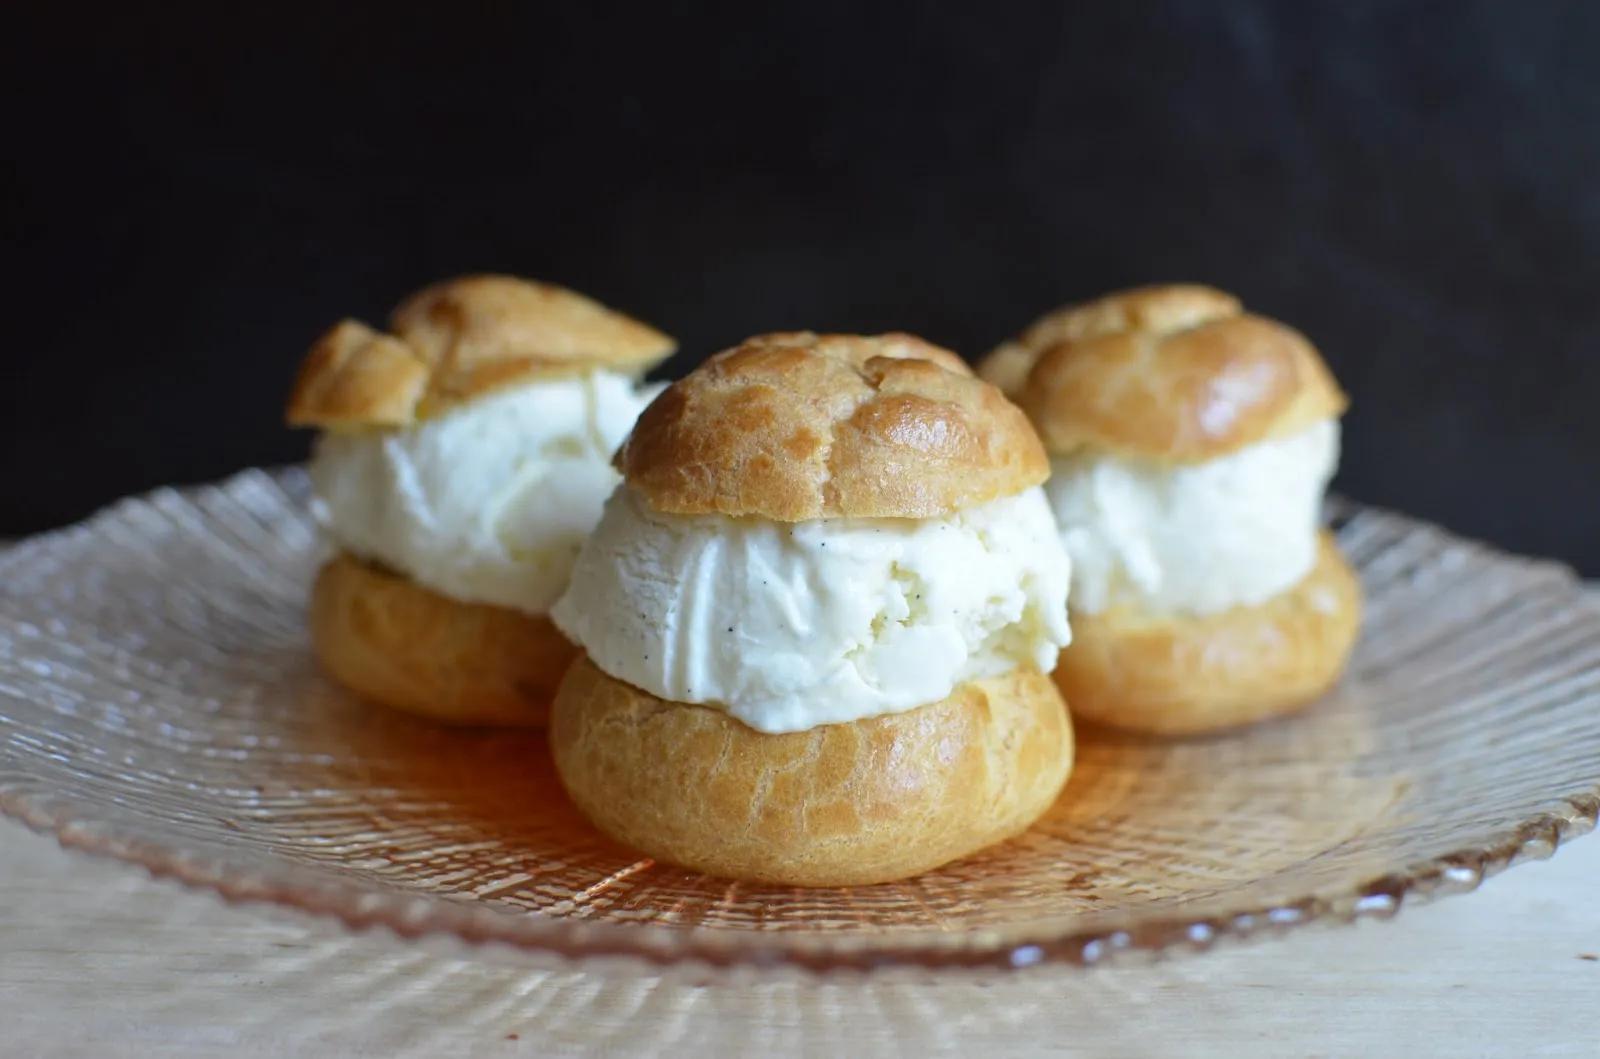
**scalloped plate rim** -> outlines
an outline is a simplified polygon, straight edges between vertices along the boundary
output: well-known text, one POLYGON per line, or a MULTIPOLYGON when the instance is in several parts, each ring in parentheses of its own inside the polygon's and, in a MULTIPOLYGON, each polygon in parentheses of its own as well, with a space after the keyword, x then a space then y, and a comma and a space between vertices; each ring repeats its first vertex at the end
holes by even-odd
MULTIPOLYGON (((231 904, 280 907, 336 922, 357 933, 386 930, 403 939, 446 938, 477 948, 505 947, 579 966, 597 960, 624 961, 655 970, 701 966, 713 969, 796 970, 812 976, 842 970, 1005 971, 1044 966, 1097 966, 1127 957, 1204 951, 1216 944, 1277 935, 1312 924, 1337 925, 1392 917, 1411 904, 1475 890, 1491 877, 1528 860, 1545 858, 1600 825, 1599 778, 1584 792, 1553 798, 1548 807, 1497 831, 1476 846, 1421 860, 1364 881, 1274 905, 1246 904, 1197 917, 1143 916, 1128 926, 1044 932, 984 940, 1003 929, 905 932, 884 946, 882 934, 852 938, 788 932, 779 943, 760 932, 723 928, 635 925, 567 919, 530 912, 508 913, 443 898, 371 890, 290 865, 266 872, 223 857, 198 858, 95 816, 93 803, 51 792, 36 796, 0 789, 0 815, 56 840, 62 848, 141 867, 154 878, 218 896, 231 904)), ((298 466, 245 469, 223 479, 186 486, 168 485, 113 501, 77 523, 0 545, 0 568, 24 560, 31 549, 86 534, 128 507, 222 488, 245 479, 262 477, 277 485, 298 466)), ((1588 606, 1577 572, 1559 561, 1511 553, 1403 515, 1495 557, 1545 569, 1588 606)), ((1387 509, 1334 497, 1329 504, 1342 511, 1387 513, 1387 509)))

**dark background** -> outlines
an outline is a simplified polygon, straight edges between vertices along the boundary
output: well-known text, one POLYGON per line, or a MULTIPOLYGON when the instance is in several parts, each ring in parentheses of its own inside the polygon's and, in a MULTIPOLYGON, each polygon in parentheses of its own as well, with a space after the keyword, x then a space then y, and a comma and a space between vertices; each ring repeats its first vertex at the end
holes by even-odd
POLYGON ((1198 280, 1223 286, 1310 334, 1353 394, 1341 490, 1600 573, 1600 3, 1163 3, 1080 5, 1030 4, 729 6, 710 13, 581 5, 446 6, 409 20, 394 5, 303 14, 276 5, 255 16, 164 8, 108 16, 64 5, 4 17, 6 314, 0 534, 29 532, 77 518, 122 493, 300 458, 308 440, 280 427, 280 408, 294 365, 313 336, 342 314, 376 321, 407 290, 458 271, 503 270, 564 283, 665 328, 682 341, 672 372, 749 333, 780 328, 911 329, 973 356, 1050 306, 1139 281, 1198 280))

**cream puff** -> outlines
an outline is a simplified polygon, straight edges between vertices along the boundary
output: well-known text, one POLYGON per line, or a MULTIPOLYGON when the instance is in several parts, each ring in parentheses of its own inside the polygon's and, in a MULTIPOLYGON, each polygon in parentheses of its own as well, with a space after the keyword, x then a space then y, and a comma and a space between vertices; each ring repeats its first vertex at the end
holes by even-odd
POLYGON ((543 725, 555 687, 576 650, 546 617, 566 583, 578 551, 620 476, 609 461, 649 398, 636 379, 675 348, 668 336, 569 290, 505 276, 474 276, 438 283, 411 296, 393 312, 387 335, 350 319, 337 324, 312 347, 301 368, 286 410, 289 424, 322 429, 309 467, 322 523, 339 550, 315 580, 311 605, 313 649, 333 678, 370 700, 449 722, 543 725))
POLYGON ((1324 492, 1338 462, 1339 417, 1348 402, 1319 355, 1302 334, 1280 323, 1244 312, 1237 298, 1204 286, 1157 286, 1123 292, 1053 312, 985 359, 979 372, 1008 392, 1029 415, 1051 454, 1052 474, 1046 488, 1072 563, 1072 641, 1054 675, 1079 718, 1150 733, 1201 733, 1284 713, 1315 699, 1339 678, 1357 634, 1362 604, 1358 581, 1319 521, 1324 492))
POLYGON ((1059 694, 1046 675, 1069 636, 1065 604, 1071 573, 1041 486, 1049 470, 1044 450, 1021 412, 950 353, 904 334, 871 337, 794 333, 759 336, 713 357, 650 404, 616 459, 624 478, 582 551, 552 620, 584 649, 557 693, 550 731, 555 764, 573 801, 602 831, 654 858, 723 877, 810 886, 876 883, 915 875, 1024 831, 1055 799, 1070 771, 1073 735, 1059 694))

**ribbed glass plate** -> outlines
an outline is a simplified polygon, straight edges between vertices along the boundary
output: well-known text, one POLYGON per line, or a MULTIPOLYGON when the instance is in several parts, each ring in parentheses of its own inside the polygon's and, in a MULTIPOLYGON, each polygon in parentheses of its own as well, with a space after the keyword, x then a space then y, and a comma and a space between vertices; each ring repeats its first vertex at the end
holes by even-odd
POLYGON ((1593 827, 1600 802, 1600 618, 1562 567, 1506 556, 1404 517, 1345 505, 1335 511, 1340 538, 1369 594, 1366 631, 1346 683, 1303 715, 1220 737, 1166 743, 1083 730, 1078 766, 1060 803, 1024 838, 907 883, 843 890, 797 890, 726 883, 643 861, 594 834, 563 798, 539 735, 443 729, 354 702, 320 677, 308 653, 303 604, 320 553, 301 472, 251 472, 214 486, 125 501, 82 525, 21 543, 0 555, 0 808, 79 847, 113 855, 234 898, 271 900, 408 935, 440 934, 574 957, 622 955, 699 967, 1013 967, 1183 947, 1315 921, 1392 913, 1405 898, 1473 888, 1485 875, 1593 827))

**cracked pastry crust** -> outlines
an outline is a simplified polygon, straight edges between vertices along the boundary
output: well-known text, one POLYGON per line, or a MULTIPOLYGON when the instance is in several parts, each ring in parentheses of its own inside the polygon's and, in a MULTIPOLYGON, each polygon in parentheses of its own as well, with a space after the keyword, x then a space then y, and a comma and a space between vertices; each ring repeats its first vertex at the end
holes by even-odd
POLYGON ((975 378, 956 355, 910 335, 851 336, 793 332, 757 336, 715 356, 661 394, 643 414, 616 461, 629 484, 654 510, 672 514, 718 514, 788 522, 837 517, 933 518, 1023 491, 1048 477, 1048 460, 1028 419, 994 387, 975 378))
POLYGON ((1002 387, 1026 412, 1053 456, 1089 449, 1171 463, 1188 463, 1212 459, 1269 438, 1285 436, 1342 413, 1347 401, 1319 354, 1302 334, 1282 323, 1245 312, 1236 297, 1207 287, 1176 285, 1127 290, 1047 314, 1016 339, 995 349, 980 366, 979 374, 1002 387))
POLYGON ((675 350, 674 340, 650 327, 578 293, 552 284, 499 275, 474 275, 436 283, 410 296, 391 313, 391 335, 354 320, 342 320, 319 338, 305 357, 285 412, 289 425, 334 428, 403 426, 510 385, 598 370, 640 375, 675 350))

